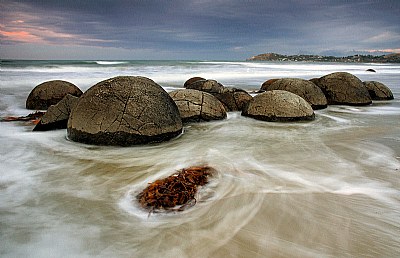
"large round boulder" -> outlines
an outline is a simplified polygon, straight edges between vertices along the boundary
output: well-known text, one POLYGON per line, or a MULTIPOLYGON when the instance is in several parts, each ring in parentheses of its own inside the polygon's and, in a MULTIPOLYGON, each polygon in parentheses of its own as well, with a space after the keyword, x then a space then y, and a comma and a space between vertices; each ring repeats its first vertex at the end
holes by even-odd
POLYGON ((261 86, 260 91, 263 92, 261 91, 266 91, 270 85, 277 81, 278 80, 280 79, 275 78, 274 79, 270 79, 264 82, 261 86))
POLYGON ((202 121, 219 120, 223 119, 227 117, 226 111, 224 107, 220 101, 212 95, 208 93, 196 90, 190 89, 183 89, 181 90, 176 90, 169 93, 169 94, 176 103, 180 113, 183 122, 195 122, 202 121))
POLYGON ((213 93, 212 93, 219 101, 223 103, 227 110, 228 111, 242 111, 244 107, 248 104, 252 97, 250 94, 245 91, 241 89, 228 87, 223 87, 219 92, 213 93))
POLYGON ((272 90, 285 90, 293 93, 301 97, 307 101, 315 111, 317 109, 322 109, 327 107, 327 100, 324 94, 320 88, 310 81, 298 78, 283 78, 276 81, 269 85, 262 88, 267 91, 272 90))
POLYGON ((393 94, 389 88, 385 85, 382 83, 375 81, 367 81, 363 82, 364 85, 367 89, 373 101, 374 100, 390 100, 394 98, 393 95, 393 94))
POLYGON ((372 103, 372 101, 367 89, 363 84, 361 80, 355 76, 349 73, 345 72, 336 72, 324 76, 318 79, 313 79, 313 81, 323 92, 327 98, 328 104, 341 105, 368 105, 372 103))
POLYGON ((163 88, 150 79, 144 77, 122 76, 102 81, 93 86, 82 95, 69 117, 67 131, 69 139, 79 142, 100 145, 117 145, 126 146, 167 140, 179 135, 182 131, 182 121, 176 104, 163 88))
POLYGON ((78 87, 71 83, 66 81, 58 80, 51 80, 53 81, 48 81, 40 84, 35 87, 30 93, 26 101, 26 108, 36 110, 46 110, 52 105, 57 104, 61 100, 68 94, 78 97, 82 95, 82 91, 78 87))
POLYGON ((313 120, 315 117, 314 111, 307 101, 295 94, 287 91, 279 90, 272 90, 256 95, 249 103, 242 112, 242 115, 254 118, 259 120, 275 122, 275 121, 279 121, 283 122, 288 121, 313 120))

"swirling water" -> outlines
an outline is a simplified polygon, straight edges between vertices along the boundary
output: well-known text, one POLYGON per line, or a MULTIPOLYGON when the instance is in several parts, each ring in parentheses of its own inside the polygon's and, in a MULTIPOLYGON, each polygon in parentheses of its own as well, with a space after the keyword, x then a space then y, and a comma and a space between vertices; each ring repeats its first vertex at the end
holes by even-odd
POLYGON ((311 257, 396 257, 400 256, 400 65, 351 64, 154 61, 78 61, 12 61, 1 63, 0 100, 0 116, 29 114, 24 108, 25 100, 31 89, 40 82, 53 79, 64 79, 72 82, 84 90, 104 79, 119 75, 139 75, 149 77, 168 90, 182 87, 184 81, 194 75, 215 79, 228 86, 234 86, 250 90, 259 88, 264 80, 279 77, 297 77, 307 79, 338 71, 349 71, 363 80, 375 80, 383 82, 394 92, 395 100, 381 101, 365 107, 333 106, 317 111, 315 121, 303 123, 269 123, 243 117, 237 112, 229 113, 228 118, 222 121, 186 125, 183 135, 168 142, 123 148, 87 145, 68 141, 65 130, 46 132, 31 132, 32 126, 21 123, 0 123, 0 255, 6 257, 311 257), (150 215, 139 208, 134 196, 150 182, 168 175, 181 168, 206 163, 219 171, 208 185, 200 190, 196 205, 182 212, 150 215), (371 67, 378 73, 364 72, 371 67))

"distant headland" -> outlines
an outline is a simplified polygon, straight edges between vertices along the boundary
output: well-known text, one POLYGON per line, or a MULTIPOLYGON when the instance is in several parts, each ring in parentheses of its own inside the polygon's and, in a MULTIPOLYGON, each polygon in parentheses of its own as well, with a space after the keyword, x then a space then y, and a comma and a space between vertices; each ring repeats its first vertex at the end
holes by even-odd
POLYGON ((263 54, 260 54, 247 59, 246 61, 298 61, 321 62, 336 62, 359 63, 400 63, 400 53, 376 56, 370 55, 354 55, 343 57, 328 56, 314 55, 285 55, 273 53, 267 53, 263 54))

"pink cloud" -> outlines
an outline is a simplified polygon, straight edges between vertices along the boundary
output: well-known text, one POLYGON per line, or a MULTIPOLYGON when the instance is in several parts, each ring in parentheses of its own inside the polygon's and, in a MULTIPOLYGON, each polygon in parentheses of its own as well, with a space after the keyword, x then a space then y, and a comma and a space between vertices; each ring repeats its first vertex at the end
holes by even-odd
POLYGON ((377 52, 392 53, 400 53, 400 48, 396 48, 398 49, 379 49, 365 50, 366 52, 373 53, 377 52))
POLYGON ((9 31, 1 30, 0 28, 0 35, 11 41, 21 42, 30 43, 42 43, 44 42, 42 38, 32 34, 26 31, 9 31))

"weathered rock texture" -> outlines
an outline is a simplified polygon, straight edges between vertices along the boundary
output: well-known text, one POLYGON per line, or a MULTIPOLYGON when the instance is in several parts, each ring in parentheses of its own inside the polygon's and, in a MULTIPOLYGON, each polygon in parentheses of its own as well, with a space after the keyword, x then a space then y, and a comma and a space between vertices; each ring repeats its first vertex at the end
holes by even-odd
POLYGON ((233 88, 229 87, 225 87, 220 83, 214 80, 203 80, 199 79, 191 83, 186 86, 187 89, 193 89, 210 93, 218 99, 225 107, 227 111, 241 111, 246 104, 252 99, 251 95, 245 91, 241 89, 233 88))
POLYGON ((67 94, 61 101, 54 105, 50 106, 37 125, 34 127, 33 131, 45 131, 59 129, 66 129, 68 120, 72 109, 74 108, 78 101, 78 97, 67 94))
POLYGON ((38 85, 31 91, 26 101, 26 108, 36 110, 45 110, 52 105, 56 104, 60 101, 68 94, 70 94, 78 97, 82 95, 82 91, 78 87, 71 83, 66 81, 58 80, 54 80, 52 81, 48 81, 38 85))
POLYGON ((393 95, 393 94, 389 88, 385 85, 379 82, 375 81, 367 81, 363 82, 364 85, 367 89, 373 101, 374 100, 390 100, 394 98, 393 95))
POLYGON ((184 89, 182 90, 177 90, 169 93, 170 95, 177 105, 183 122, 196 122, 201 121, 220 120, 226 118, 227 115, 224 107, 220 101, 212 95, 208 93, 196 90, 190 89, 184 89))
POLYGON ((296 78, 284 78, 275 81, 271 84, 265 85, 263 89, 267 91, 272 90, 285 90, 293 93, 301 97, 307 101, 315 111, 317 109, 322 109, 327 107, 327 100, 324 94, 320 88, 313 83, 307 80, 296 78))
POLYGON ((280 79, 275 78, 274 79, 270 79, 264 82, 261 86, 260 90, 262 91, 266 91, 269 86, 278 80, 280 79))
POLYGON ((184 88, 188 88, 188 84, 189 85, 193 83, 200 80, 206 80, 205 78, 201 77, 193 77, 189 79, 184 83, 184 88))
POLYGON ((274 122, 279 121, 285 122, 286 121, 313 120, 315 117, 312 107, 304 99, 297 95, 287 91, 279 90, 274 90, 270 91, 267 91, 256 96, 253 99, 242 112, 242 115, 254 118, 259 120, 270 121, 274 122))
POLYGON ((327 99, 329 106, 330 104, 345 105, 368 105, 372 103, 372 101, 367 89, 363 84, 361 80, 355 76, 349 73, 345 72, 337 72, 329 74, 318 79, 313 79, 313 81, 317 86, 321 88, 327 99))
POLYGON ((153 81, 144 77, 123 76, 112 78, 98 83, 83 94, 79 100, 76 106, 72 111, 69 118, 67 131, 69 139, 84 143, 103 145, 116 145, 127 146, 137 144, 142 144, 167 140, 179 135, 182 131, 182 123, 178 109, 175 103, 165 90, 153 81))

